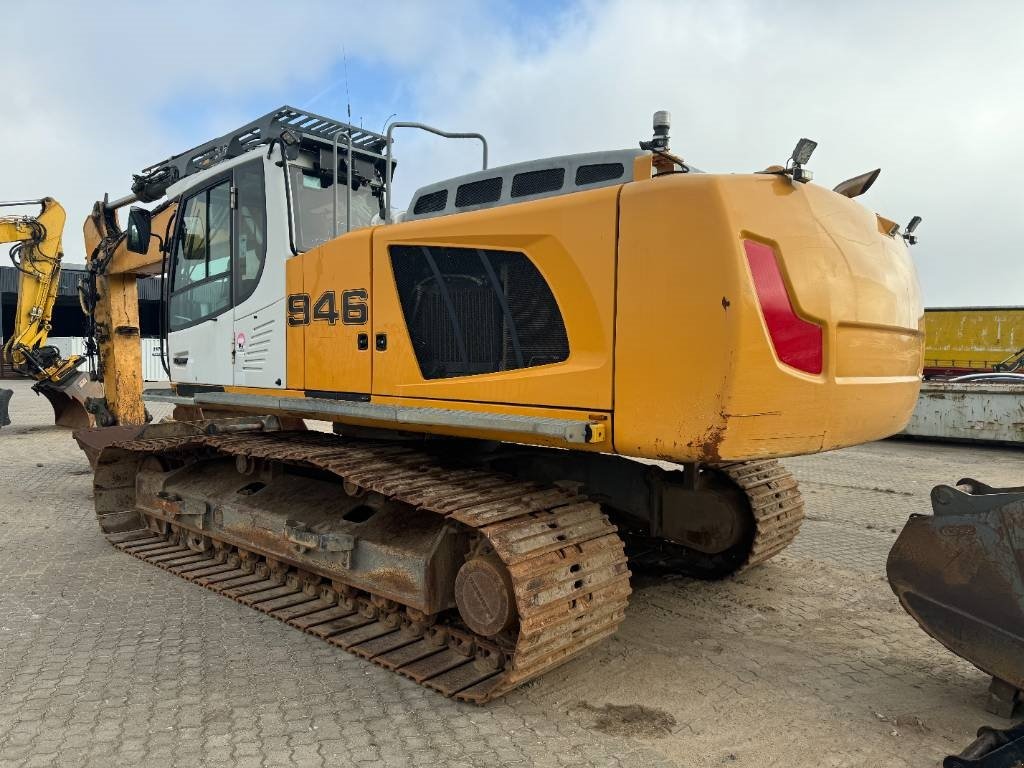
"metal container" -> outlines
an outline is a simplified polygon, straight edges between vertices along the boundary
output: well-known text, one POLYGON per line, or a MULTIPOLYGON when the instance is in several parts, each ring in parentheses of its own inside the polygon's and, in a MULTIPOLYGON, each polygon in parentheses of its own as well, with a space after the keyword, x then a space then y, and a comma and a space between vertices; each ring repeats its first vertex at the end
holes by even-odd
POLYGON ((923 382, 914 414, 901 435, 950 440, 963 440, 1022 445, 1024 441, 1024 384, 992 382, 978 383, 952 382, 923 382))

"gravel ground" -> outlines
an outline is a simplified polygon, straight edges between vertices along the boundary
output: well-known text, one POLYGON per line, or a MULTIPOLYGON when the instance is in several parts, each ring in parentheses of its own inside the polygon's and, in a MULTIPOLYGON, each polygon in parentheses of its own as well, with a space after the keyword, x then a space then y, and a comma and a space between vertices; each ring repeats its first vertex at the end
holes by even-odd
POLYGON ((47 403, 17 381, 12 424, 0 434, 0 766, 418 766, 932 766, 967 743, 980 724, 1007 725, 983 711, 987 678, 931 641, 898 606, 884 578, 884 557, 909 513, 928 511, 930 487, 971 475, 993 484, 1021 484, 1024 474, 1020 451, 889 441, 790 461, 807 497, 808 522, 787 554, 739 578, 713 583, 636 577, 631 608, 619 634, 590 652, 485 709, 458 704, 264 616, 112 549, 100 535, 91 510, 89 467, 65 430, 51 426, 47 403))

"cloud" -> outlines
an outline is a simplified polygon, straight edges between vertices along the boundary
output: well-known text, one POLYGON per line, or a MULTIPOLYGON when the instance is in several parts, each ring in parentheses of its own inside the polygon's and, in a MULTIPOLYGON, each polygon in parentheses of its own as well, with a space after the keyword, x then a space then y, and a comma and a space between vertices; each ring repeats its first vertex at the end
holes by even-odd
MULTIPOLYGON (((1024 233, 1016 181, 1024 170, 1024 142, 1016 138, 1024 121, 1024 59, 1016 53, 1024 33, 1024 7, 1018 4, 870 3, 846 4, 776 3, 641 3, 621 1, 573 6, 537 34, 505 34, 495 43, 485 38, 470 55, 486 63, 451 80, 418 89, 421 109, 431 121, 457 128, 480 126, 493 142, 495 162, 627 145, 647 135, 652 111, 663 107, 673 111, 673 147, 700 168, 722 172, 750 171, 784 159, 801 135, 821 141, 811 165, 821 183, 830 185, 880 165, 884 172, 863 203, 900 222, 922 214, 921 243, 914 248, 927 304, 1024 304, 1024 264, 1020 246, 1024 233)), ((407 147, 405 172, 425 180, 430 174, 423 160, 409 161, 407 147)))
MULTIPOLYGON (((70 260, 82 260, 77 223, 104 191, 120 196, 140 167, 229 129, 284 101, 342 116, 342 43, 347 55, 354 112, 376 129, 391 112, 453 130, 482 130, 491 140, 492 165, 550 155, 629 146, 648 135, 654 109, 673 111, 673 148, 699 167, 720 172, 749 171, 783 160, 801 135, 821 142, 811 166, 823 185, 881 166, 884 173, 863 202, 900 222, 917 213, 925 217, 914 252, 929 305, 1024 303, 1024 260, 1018 255, 1023 233, 1016 182, 1024 171, 1024 143, 1016 138, 1024 119, 1024 59, 1016 53, 1024 32, 1024 6, 1014 3, 961 4, 928 2, 835 4, 772 2, 643 2, 586 0, 553 6, 466 2, 389 4, 386 18, 365 16, 365 5, 308 2, 192 3, 163 5, 110 2, 98 10, 79 4, 33 4, 11 14, 0 62, 8 86, 0 142, 7 150, 0 180, 0 200, 53 194, 72 212, 65 244, 70 260)), ((477 168, 478 147, 399 131, 396 201, 408 200, 416 186, 477 168)))

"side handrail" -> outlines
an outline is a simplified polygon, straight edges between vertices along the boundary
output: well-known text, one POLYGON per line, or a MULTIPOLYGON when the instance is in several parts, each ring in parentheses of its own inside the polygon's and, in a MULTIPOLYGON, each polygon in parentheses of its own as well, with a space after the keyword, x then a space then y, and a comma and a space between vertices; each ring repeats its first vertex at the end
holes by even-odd
POLYGON ((423 130, 445 138, 456 139, 479 139, 482 144, 482 170, 486 170, 488 166, 488 145, 484 135, 474 132, 448 132, 423 123, 417 122, 395 121, 388 126, 385 136, 386 140, 385 151, 385 223, 391 223, 392 219, 391 207, 392 169, 392 135, 395 128, 413 128, 423 130))

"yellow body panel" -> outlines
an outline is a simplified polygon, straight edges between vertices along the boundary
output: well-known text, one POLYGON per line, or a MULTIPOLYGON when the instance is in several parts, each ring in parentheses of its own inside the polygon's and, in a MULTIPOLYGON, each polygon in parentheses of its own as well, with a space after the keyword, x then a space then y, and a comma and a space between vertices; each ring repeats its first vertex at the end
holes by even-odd
MULTIPOLYGON (((583 448, 672 461, 724 461, 808 453, 880 438, 901 430, 916 402, 923 354, 922 312, 914 268, 902 240, 870 210, 829 190, 776 175, 673 174, 585 192, 353 232, 289 261, 288 294, 347 290, 370 285, 367 327, 320 322, 288 330, 288 387, 309 392, 372 393, 371 403, 605 421, 601 438, 583 448), (409 244, 522 251, 548 282, 566 325, 570 354, 564 362, 495 373, 426 380, 421 375, 397 293, 388 247, 409 244), (822 328, 823 366, 820 374, 808 374, 780 362, 765 321, 743 247, 744 238, 772 247, 794 314, 822 328), (355 333, 369 332, 369 352, 356 350, 355 333), (374 344, 378 335, 387 337, 384 350, 374 344)), ((509 441, 511 435, 417 425, 415 430, 509 441)), ((396 425, 346 417, 337 420, 385 428, 396 425)), ((523 442, 560 443, 523 436, 523 442)))
POLYGON ((371 390, 371 356, 368 340, 371 327, 368 316, 346 316, 344 295, 352 293, 351 306, 366 306, 371 282, 371 229, 364 229, 339 238, 290 260, 287 276, 290 297, 297 294, 307 296, 311 314, 322 296, 332 295, 338 317, 335 322, 315 321, 299 326, 289 324, 289 341, 298 337, 297 331, 301 330, 302 356, 292 355, 289 347, 289 386, 293 386, 292 381, 293 357, 302 360, 302 389, 332 392, 369 394, 371 390), (361 350, 358 340, 359 334, 367 334, 365 348, 361 350), (301 270, 301 288, 294 284, 300 278, 296 270, 301 270))
POLYGON ((926 310, 924 317, 926 337, 925 366, 929 368, 947 368, 977 370, 986 370, 1024 348, 1024 307, 995 307, 991 308, 935 309, 926 310))

